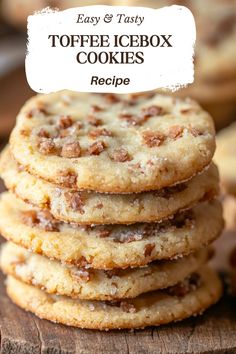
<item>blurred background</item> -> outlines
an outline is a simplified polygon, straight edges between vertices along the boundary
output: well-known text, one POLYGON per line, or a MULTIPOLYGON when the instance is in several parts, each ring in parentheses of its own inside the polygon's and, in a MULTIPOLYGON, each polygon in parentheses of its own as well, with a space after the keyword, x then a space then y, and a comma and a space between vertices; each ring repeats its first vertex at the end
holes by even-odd
POLYGON ((56 7, 60 9, 65 9, 70 7, 100 4, 142 6, 147 6, 155 8, 173 4, 184 5, 191 9, 195 17, 197 28, 197 39, 195 63, 195 80, 194 84, 174 94, 176 95, 193 97, 212 114, 218 130, 235 120, 236 114, 236 0, 189 0, 185 1, 163 0, 106 0, 102 1, 90 0, 0 0, 0 140, 2 145, 14 125, 16 115, 26 99, 34 94, 29 87, 26 80, 24 68, 24 60, 26 49, 27 16, 47 6, 56 7))

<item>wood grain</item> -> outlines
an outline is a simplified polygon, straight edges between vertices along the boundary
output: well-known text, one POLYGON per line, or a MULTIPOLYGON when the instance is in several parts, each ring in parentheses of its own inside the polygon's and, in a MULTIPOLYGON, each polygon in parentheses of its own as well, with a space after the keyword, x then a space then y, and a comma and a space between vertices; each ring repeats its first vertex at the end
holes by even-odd
MULTIPOLYGON (((179 323, 163 326, 159 328, 151 328, 143 330, 131 331, 119 331, 103 332, 88 330, 81 330, 60 325, 39 319, 35 316, 22 310, 13 304, 5 294, 4 279, 0 274, 0 354, 7 354, 104 354, 148 354, 196 354, 200 353, 209 354, 236 354, 236 300, 226 295, 223 298, 218 304, 209 310, 201 317, 189 319, 179 323)), ((218 254, 213 265, 220 269, 225 269, 225 265, 222 262, 232 243, 236 244, 236 233, 226 233, 217 243, 218 254)), ((0 191, 4 188, 0 185, 0 191)))

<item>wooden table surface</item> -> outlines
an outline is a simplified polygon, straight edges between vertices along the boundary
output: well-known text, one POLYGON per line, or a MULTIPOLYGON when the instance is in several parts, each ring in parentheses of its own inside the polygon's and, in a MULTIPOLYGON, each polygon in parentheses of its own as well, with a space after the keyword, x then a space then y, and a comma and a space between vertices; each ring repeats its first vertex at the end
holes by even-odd
MULTIPOLYGON (((163 354, 213 353, 222 354, 236 353, 236 300, 225 295, 221 301, 206 312, 203 316, 189 319, 179 323, 164 326, 157 328, 149 328, 144 330, 126 331, 117 331, 103 332, 88 330, 81 330, 52 323, 48 321, 39 319, 35 316, 20 309, 11 302, 5 294, 4 281, 4 277, 0 274, 0 354, 39 354, 43 353, 58 354, 111 354, 121 354, 125 353, 130 354, 144 354, 148 353, 163 354)), ((236 244, 236 233, 227 233, 217 242, 216 247, 218 251, 217 256, 214 262, 214 266, 221 269, 225 266, 225 256, 232 244, 236 244)), ((0 184, 0 190, 4 189, 0 184)))

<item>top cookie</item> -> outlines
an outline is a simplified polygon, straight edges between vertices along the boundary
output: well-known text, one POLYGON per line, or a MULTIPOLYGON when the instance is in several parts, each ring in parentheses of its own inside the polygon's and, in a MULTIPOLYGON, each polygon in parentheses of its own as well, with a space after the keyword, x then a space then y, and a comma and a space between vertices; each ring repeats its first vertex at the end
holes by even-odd
POLYGON ((236 122, 220 132, 217 137, 217 145, 216 154, 214 158, 219 167, 221 180, 223 188, 226 193, 232 194, 236 196, 236 167, 235 169, 236 163, 236 122))
POLYGON ((215 149, 214 126, 211 118, 196 102, 189 99, 179 99, 154 93, 125 95, 76 93, 69 91, 63 91, 46 95, 38 95, 27 102, 18 115, 17 123, 10 140, 13 156, 21 164, 31 173, 56 184, 80 190, 86 189, 100 192, 121 193, 139 192, 158 189, 178 183, 190 178, 210 163, 215 149))

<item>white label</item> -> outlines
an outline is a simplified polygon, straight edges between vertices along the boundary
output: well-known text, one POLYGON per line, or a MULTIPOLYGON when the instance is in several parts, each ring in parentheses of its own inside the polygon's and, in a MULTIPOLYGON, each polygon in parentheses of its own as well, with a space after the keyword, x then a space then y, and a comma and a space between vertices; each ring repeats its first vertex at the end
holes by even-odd
POLYGON ((26 72, 28 83, 35 92, 48 93, 64 89, 87 92, 102 92, 125 93, 145 91, 160 88, 175 90, 193 82, 194 76, 194 69, 193 60, 196 31, 194 19, 190 10, 185 7, 176 5, 159 9, 153 9, 137 7, 91 6, 74 8, 63 11, 56 11, 48 8, 40 12, 28 17, 28 52, 26 58, 26 72))

